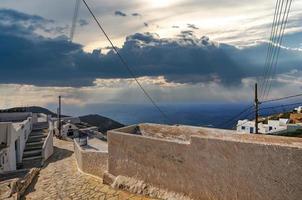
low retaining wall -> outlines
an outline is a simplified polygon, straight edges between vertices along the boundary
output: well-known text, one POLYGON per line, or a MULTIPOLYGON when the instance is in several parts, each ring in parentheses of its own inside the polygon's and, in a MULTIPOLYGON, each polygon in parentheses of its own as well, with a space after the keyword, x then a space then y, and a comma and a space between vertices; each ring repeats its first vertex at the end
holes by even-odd
POLYGON ((108 164, 108 173, 116 177, 122 176, 142 181, 158 188, 185 195, 195 199, 218 199, 222 200, 237 199, 251 200, 255 199, 262 200, 272 199, 277 200, 299 200, 302 195, 302 139, 260 135, 228 133, 214 129, 188 127, 162 126, 144 124, 139 126, 126 127, 108 132, 109 157, 108 164), (156 130, 161 137, 136 135, 147 130, 156 130), (178 131, 187 131, 184 135, 178 131), (182 135, 181 140, 170 138, 177 138, 182 135), (167 134, 169 139, 164 139, 167 134), (165 130, 164 134, 159 131, 165 130))
POLYGON ((40 168, 33 168, 29 170, 27 169, 18 170, 5 173, 7 174, 1 174, 8 177, 7 178, 11 177, 12 178, 1 182, 0 183, 0 199, 5 199, 10 200, 14 199, 15 200, 19 200, 24 195, 26 190, 32 182, 35 177, 39 174, 40 168))
POLYGON ((45 140, 42 148, 42 152, 43 162, 44 162, 52 155, 54 150, 53 143, 53 135, 52 131, 49 131, 47 136, 45 140))
POLYGON ((77 163, 79 169, 84 172, 98 177, 103 178, 104 173, 108 170, 108 152, 99 151, 93 150, 83 150, 75 139, 74 140, 74 150, 77 163))

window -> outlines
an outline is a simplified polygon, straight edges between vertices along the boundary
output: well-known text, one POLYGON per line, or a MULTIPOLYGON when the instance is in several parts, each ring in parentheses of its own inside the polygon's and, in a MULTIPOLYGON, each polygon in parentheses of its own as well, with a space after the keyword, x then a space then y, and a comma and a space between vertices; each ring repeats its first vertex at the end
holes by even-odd
POLYGON ((270 125, 269 127, 269 131, 271 131, 273 129, 270 125))
POLYGON ((241 128, 242 130, 246 130, 244 129, 247 127, 243 126, 241 128))
POLYGON ((250 133, 254 133, 254 128, 252 127, 250 127, 250 133))

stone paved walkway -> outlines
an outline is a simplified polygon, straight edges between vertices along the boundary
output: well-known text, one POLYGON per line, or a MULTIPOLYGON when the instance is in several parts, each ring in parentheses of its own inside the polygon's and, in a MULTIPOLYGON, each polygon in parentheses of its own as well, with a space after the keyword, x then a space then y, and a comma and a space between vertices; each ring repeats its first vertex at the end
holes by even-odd
POLYGON ((91 199, 112 200, 149 200, 149 198, 135 195, 122 191, 113 189, 109 186, 102 183, 102 180, 79 172, 77 168, 73 150, 73 143, 56 139, 54 137, 54 146, 55 144, 54 155, 49 160, 38 176, 27 190, 24 199, 33 199, 37 200, 48 199, 86 199, 93 200, 91 199))

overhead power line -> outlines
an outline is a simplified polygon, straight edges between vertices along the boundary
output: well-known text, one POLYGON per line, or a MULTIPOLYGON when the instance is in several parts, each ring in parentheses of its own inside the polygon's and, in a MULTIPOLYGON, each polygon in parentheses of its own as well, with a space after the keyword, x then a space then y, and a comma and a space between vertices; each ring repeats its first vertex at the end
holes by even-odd
POLYGON ((279 34, 280 21, 283 8, 283 5, 285 0, 279 0, 276 13, 275 24, 273 24, 273 34, 271 39, 270 40, 270 45, 272 47, 268 50, 270 50, 268 53, 268 59, 266 65, 267 72, 265 77, 264 78, 264 84, 262 88, 261 95, 262 98, 265 94, 267 89, 267 85, 271 76, 271 63, 272 63, 275 56, 276 46, 277 42, 279 39, 278 32, 279 34))
POLYGON ((261 95, 260 95, 262 99, 266 99, 268 96, 270 92, 272 84, 273 78, 274 77, 276 73, 276 69, 279 57, 281 45, 282 44, 285 28, 287 23, 290 10, 292 2, 292 0, 286 0, 285 7, 284 4, 285 0, 278 0, 276 3, 274 20, 272 26, 271 36, 270 39, 270 43, 267 54, 267 58, 265 62, 265 71, 264 75, 263 80, 260 87, 261 91, 261 95))
MULTIPOLYGON (((280 111, 276 111, 275 108, 283 108, 287 107, 292 106, 302 105, 302 102, 296 102, 298 103, 284 104, 276 106, 265 107, 263 108, 259 108, 259 111, 268 110, 270 109, 274 111, 275 112, 268 114, 270 115, 278 113, 280 113, 280 111)), ((253 114, 254 114, 253 110, 252 112, 247 113, 243 119, 248 119, 250 115, 251 116, 253 114)), ((236 127, 241 126, 249 122, 249 120, 241 124, 235 125, 234 124, 233 128, 238 128, 236 127)), ((292 107, 291 109, 293 109, 292 107)))
POLYGON ((268 88, 267 95, 266 93, 266 98, 267 98, 270 92, 272 85, 272 79, 276 74, 276 69, 279 57, 281 46, 283 39, 286 25, 287 25, 288 18, 291 6, 292 0, 288 0, 286 5, 286 9, 288 9, 284 11, 283 20, 282 18, 283 26, 280 30, 280 34, 281 34, 279 42, 278 40, 278 45, 279 45, 277 49, 276 58, 274 63, 272 63, 272 73, 268 88))
MULTIPOLYGON (((249 113, 245 115, 244 119, 248 119, 250 116, 254 114, 254 111, 250 112, 249 113)), ((249 120, 247 120, 247 121, 241 124, 236 125, 238 124, 235 124, 233 127, 233 129, 239 127, 237 126, 241 126, 249 122, 249 120)), ((238 123, 238 122, 237 121, 237 123, 238 123)))
POLYGON ((262 80, 263 81, 259 82, 260 84, 260 98, 262 95, 262 88, 266 79, 268 71, 268 66, 267 68, 269 58, 271 53, 271 51, 273 47, 272 41, 275 34, 275 26, 277 18, 277 14, 279 11, 280 4, 281 0, 277 0, 275 6, 275 11, 274 13, 273 22, 271 26, 271 31, 269 39, 269 41, 267 49, 266 57, 264 66, 265 68, 262 80))
POLYGON ((151 103, 165 119, 171 122, 169 118, 161 109, 152 98, 144 88, 137 78, 136 77, 136 76, 127 63, 121 55, 116 47, 111 40, 108 35, 103 28, 99 21, 94 14, 88 5, 85 0, 82 0, 85 5, 95 21, 100 29, 102 31, 106 38, 109 42, 112 48, 128 72, 132 77, 135 81, 146 97, 151 103))
POLYGON ((246 112, 250 110, 252 107, 253 109, 253 105, 251 105, 245 108, 240 112, 235 115, 229 119, 219 124, 218 127, 222 126, 226 126, 233 122, 233 121, 237 119, 246 112))
POLYGON ((298 102, 298 103, 284 104, 276 106, 273 106, 261 108, 258 110, 264 110, 277 108, 282 107, 283 108, 284 107, 293 106, 302 105, 302 102, 298 102))
POLYGON ((302 94, 295 94, 297 95, 293 95, 279 98, 267 100, 266 101, 262 101, 261 103, 265 103, 270 102, 279 101, 292 98, 298 97, 302 96, 302 94))

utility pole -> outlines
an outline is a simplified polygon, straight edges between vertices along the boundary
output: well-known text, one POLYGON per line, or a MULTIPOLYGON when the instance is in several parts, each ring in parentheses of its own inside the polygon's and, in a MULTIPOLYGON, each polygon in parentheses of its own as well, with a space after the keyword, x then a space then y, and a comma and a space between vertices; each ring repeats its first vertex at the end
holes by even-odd
POLYGON ((59 101, 58 116, 58 123, 59 137, 61 136, 61 96, 59 96, 59 101))
POLYGON ((258 94, 257 87, 257 83, 255 83, 255 103, 254 101, 255 107, 255 133, 258 134, 259 134, 258 125, 259 121, 258 123, 259 111, 259 107, 258 94))

